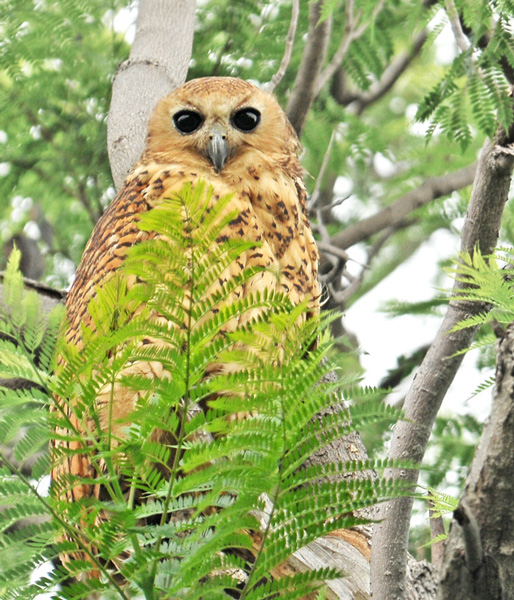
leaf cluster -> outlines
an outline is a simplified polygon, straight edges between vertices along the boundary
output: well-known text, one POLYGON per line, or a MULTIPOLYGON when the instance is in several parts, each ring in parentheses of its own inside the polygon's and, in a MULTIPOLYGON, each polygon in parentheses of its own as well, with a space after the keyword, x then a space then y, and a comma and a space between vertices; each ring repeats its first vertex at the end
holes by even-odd
POLYGON ((107 158, 105 121, 108 111, 111 81, 118 64, 127 55, 128 47, 123 36, 112 29, 113 14, 125 3, 114 1, 107 6, 98 0, 83 2, 64 0, 57 2, 34 2, 30 0, 4 0, 0 7, 0 28, 2 39, 0 47, 0 103, 2 107, 0 151, 0 162, 5 169, 0 178, 0 220, 4 243, 11 237, 21 234, 28 223, 40 230, 37 244, 41 251, 43 266, 38 277, 47 276, 55 287, 66 287, 74 265, 78 263, 91 230, 114 192, 107 158))
MULTIPOLYGON (((469 302, 478 303, 484 308, 480 312, 457 323, 451 331, 458 331, 471 327, 477 327, 478 331, 471 346, 462 350, 457 354, 463 354, 473 350, 480 350, 481 356, 479 365, 483 368, 492 368, 495 361, 495 349, 497 338, 497 331, 509 325, 514 319, 514 297, 510 271, 514 264, 513 250, 509 245, 497 249, 493 255, 483 256, 477 247, 472 254, 467 253, 461 254, 446 271, 459 285, 452 290, 446 290, 450 302, 469 302)), ((494 386, 495 376, 490 376, 475 389, 474 396, 494 386)), ((402 314, 404 307, 400 304, 389 307, 392 312, 398 311, 402 314)), ((432 308, 432 303, 415 305, 414 309, 432 308)), ((475 433, 472 426, 467 432, 475 433)))
POLYGON ((514 265, 513 251, 511 247, 501 247, 492 256, 483 256, 477 248, 472 255, 463 253, 449 270, 452 277, 462 285, 454 292, 452 301, 460 301, 479 302, 485 309, 478 314, 461 321, 454 327, 453 332, 470 327, 480 327, 488 325, 474 343, 468 350, 494 345, 496 341, 496 336, 491 326, 506 326, 514 320, 514 296, 511 279, 509 272, 514 265))
MULTIPOLYGON (((54 598, 77 598, 100 591, 124 598, 143 594, 145 598, 200 598, 208 592, 210 598, 301 598, 340 573, 327 569, 276 578, 271 575, 295 551, 328 532, 367 521, 361 510, 392 496, 407 494, 402 483, 381 479, 379 472, 396 465, 374 460, 322 465, 310 462, 313 455, 356 429, 399 414, 358 389, 356 382, 342 384, 327 376, 332 366, 325 357, 333 342, 326 330, 331 315, 306 320, 304 306, 293 306, 287 296, 275 291, 241 298, 231 293, 260 273, 249 270, 220 288, 212 284, 243 253, 259 244, 239 240, 219 241, 222 230, 233 217, 228 196, 213 204, 211 192, 201 184, 185 189, 142 217, 141 228, 156 233, 155 240, 135 246, 122 271, 98 290, 88 309, 94 325, 82 327, 82 348, 62 340, 59 347, 60 365, 54 376, 41 376, 41 391, 20 396, 2 391, 0 429, 6 441, 12 422, 14 400, 17 409, 39 401, 38 428, 54 440, 53 465, 86 459, 91 466, 86 475, 55 472, 50 496, 44 496, 7 456, 0 481, 0 495, 6 508, 0 512, 3 550, 24 553, 17 565, 0 571, 5 598, 28 598, 59 585, 54 598), (30 570, 62 554, 70 560, 30 583, 30 570), (115 397, 127 391, 135 398, 133 410, 123 413, 115 397), (97 486, 99 493, 69 501, 69 495, 80 486, 97 486), (21 527, 13 537, 11 529, 31 517, 39 522, 21 527), (365 397, 349 410, 342 398, 365 397), (148 365, 160 376, 148 376, 148 365), (230 328, 236 319, 245 324, 230 328), (94 569, 100 578, 87 577, 94 569)), ((12 299, 21 292, 21 281, 12 258, 7 282, 12 299)), ((12 372, 21 372, 23 348, 8 344, 1 356, 14 354, 12 372)), ((51 366, 57 326, 51 326, 42 364, 51 366)), ((26 347, 41 341, 24 320, 26 347)), ((37 374, 30 360, 23 375, 34 378, 37 374)), ((14 311, 15 324, 22 324, 14 311)))
POLYGON ((514 120, 509 91, 509 82, 506 76, 514 67, 514 47, 512 41, 512 26, 510 20, 512 13, 512 3, 508 1, 495 3, 494 7, 487 1, 475 2, 455 1, 455 16, 449 8, 446 18, 456 20, 462 28, 462 36, 465 40, 466 47, 461 47, 459 52, 438 82, 426 95, 418 107, 417 118, 421 121, 430 121, 426 135, 428 140, 438 127, 450 140, 456 140, 464 150, 470 143, 473 137, 472 124, 476 125, 480 131, 489 136, 494 134, 498 124, 508 131, 514 120))
POLYGON ((54 555, 51 550, 53 530, 46 501, 37 493, 37 487, 47 485, 50 463, 47 449, 51 433, 48 423, 48 401, 58 333, 64 312, 60 305, 43 319, 41 301, 35 292, 25 293, 22 275, 17 268, 21 255, 16 248, 12 254, 3 278, 3 293, 0 304, 0 443, 2 450, 0 465, 0 590, 2 597, 10 597, 13 590, 26 588, 29 573, 54 555))

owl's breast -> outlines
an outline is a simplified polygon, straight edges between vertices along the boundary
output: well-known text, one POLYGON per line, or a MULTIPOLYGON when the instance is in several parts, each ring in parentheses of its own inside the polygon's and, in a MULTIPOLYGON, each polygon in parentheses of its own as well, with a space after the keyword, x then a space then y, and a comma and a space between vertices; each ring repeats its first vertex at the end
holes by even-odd
POLYGON ((299 190, 296 178, 280 169, 259 168, 259 165, 248 165, 243 176, 233 177, 232 184, 235 190, 234 205, 239 214, 231 223, 230 237, 240 237, 261 242, 259 253, 260 264, 275 271, 279 289, 289 295, 294 304, 307 300, 312 309, 317 312, 321 293, 318 277, 318 251, 305 211, 305 192, 303 186, 299 190))

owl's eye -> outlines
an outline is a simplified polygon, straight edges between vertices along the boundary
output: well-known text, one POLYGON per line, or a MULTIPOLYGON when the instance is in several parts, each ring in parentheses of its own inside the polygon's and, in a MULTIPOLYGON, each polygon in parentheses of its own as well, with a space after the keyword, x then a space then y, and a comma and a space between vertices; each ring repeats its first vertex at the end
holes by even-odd
POLYGON ((256 128, 260 121, 260 112, 253 108, 245 108, 236 112, 232 117, 232 124, 239 130, 243 132, 248 132, 252 131, 256 128))
POLYGON ((180 133, 184 134, 188 134, 192 133, 198 129, 202 124, 204 120, 202 116, 197 112, 190 110, 183 110, 176 113, 173 117, 173 121, 176 128, 180 133))

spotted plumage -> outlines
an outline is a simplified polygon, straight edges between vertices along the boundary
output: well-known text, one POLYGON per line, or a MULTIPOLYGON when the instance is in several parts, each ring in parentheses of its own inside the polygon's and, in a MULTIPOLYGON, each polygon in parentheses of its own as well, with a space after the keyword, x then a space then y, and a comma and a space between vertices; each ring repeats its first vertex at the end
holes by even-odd
MULTIPOLYGON (((288 120, 273 97, 247 82, 232 78, 209 77, 190 81, 160 101, 154 111, 149 123, 146 150, 126 180, 124 187, 99 221, 87 245, 73 285, 67 299, 68 319, 67 340, 78 348, 82 347, 82 325, 92 325, 87 306, 99 287, 120 268, 129 248, 141 241, 151 239, 152 233, 138 229, 139 216, 182 188, 186 182, 195 183, 203 179, 213 190, 212 201, 228 194, 233 194, 228 210, 238 213, 217 239, 241 238, 261 242, 259 247, 243 253, 219 278, 219 286, 242 270, 255 266, 267 267, 232 294, 239 297, 269 289, 285 291, 295 305, 306 300, 311 314, 319 312, 318 254, 307 215, 306 192, 302 179, 302 169, 298 159, 299 142, 288 120)), ((55 464, 54 476, 66 473, 94 477, 87 454, 76 454, 55 464)), ((128 414, 134 407, 134 393, 117 386, 114 396, 116 414, 128 414)), ((131 366, 131 371, 148 377, 161 377, 162 367, 153 363, 139 362, 131 366)), ((68 501, 99 493, 99 486, 83 484, 67 490, 68 501)), ((74 414, 70 417, 80 430, 81 425, 74 414)), ((251 311, 241 318, 248 320, 253 316, 251 311)), ((229 327, 236 328, 241 322, 232 322, 229 327)), ((98 400, 100 408, 108 401, 98 400)), ((110 397, 110 389, 102 393, 110 397)))

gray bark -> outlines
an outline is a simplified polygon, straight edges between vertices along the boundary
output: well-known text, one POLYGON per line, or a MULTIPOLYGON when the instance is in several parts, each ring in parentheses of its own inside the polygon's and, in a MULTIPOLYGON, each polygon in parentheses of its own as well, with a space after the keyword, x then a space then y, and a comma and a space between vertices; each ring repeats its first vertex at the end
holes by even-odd
POLYGON ((507 332, 501 333, 498 348, 496 383, 490 417, 486 425, 467 480, 467 484, 460 503, 461 512, 452 523, 446 549, 438 600, 512 600, 514 596, 514 512, 512 506, 514 489, 514 324, 510 324, 507 332))
POLYGON ((297 134, 300 138, 310 106, 316 97, 316 83, 326 55, 331 29, 331 18, 319 23, 323 1, 316 2, 309 3, 309 26, 307 40, 298 71, 287 107, 286 113, 297 134))
POLYGON ((389 227, 396 227, 414 211, 436 199, 450 194, 454 191, 471 185, 475 176, 477 165, 473 163, 456 171, 439 176, 426 179, 420 186, 408 192, 391 204, 370 217, 365 218, 335 234, 330 240, 331 245, 344 249, 347 249, 356 244, 365 240, 389 227))
MULTIPOLYGON (((454 354, 469 346, 476 330, 470 328, 457 332, 447 333, 460 321, 487 309, 479 303, 468 303, 452 301, 436 337, 417 373, 404 404, 405 420, 398 422, 395 428, 389 455, 390 459, 409 459, 421 464, 438 410, 463 358, 454 354)), ((483 254, 490 254, 494 249, 499 233, 504 206, 507 200, 514 162, 509 146, 513 136, 502 132, 496 136, 494 143, 487 142, 482 150, 461 240, 461 252, 472 253, 477 246, 483 254)), ((374 532, 371 565, 373 593, 374 600, 404 600, 406 596, 406 563, 412 499, 406 498, 387 503, 378 513, 383 522, 377 525, 374 532)), ((419 473, 416 469, 399 474, 392 472, 389 476, 400 476, 415 484, 419 473)), ((456 282, 454 290, 458 291, 464 284, 456 282)))
POLYGON ((147 124, 152 111, 158 100, 180 85, 185 81, 192 51, 195 13, 195 0, 140 0, 135 39, 132 46, 129 59, 120 65, 114 78, 111 103, 107 124, 109 157, 113 179, 118 190, 122 187, 125 178, 142 154, 146 140, 147 124))

